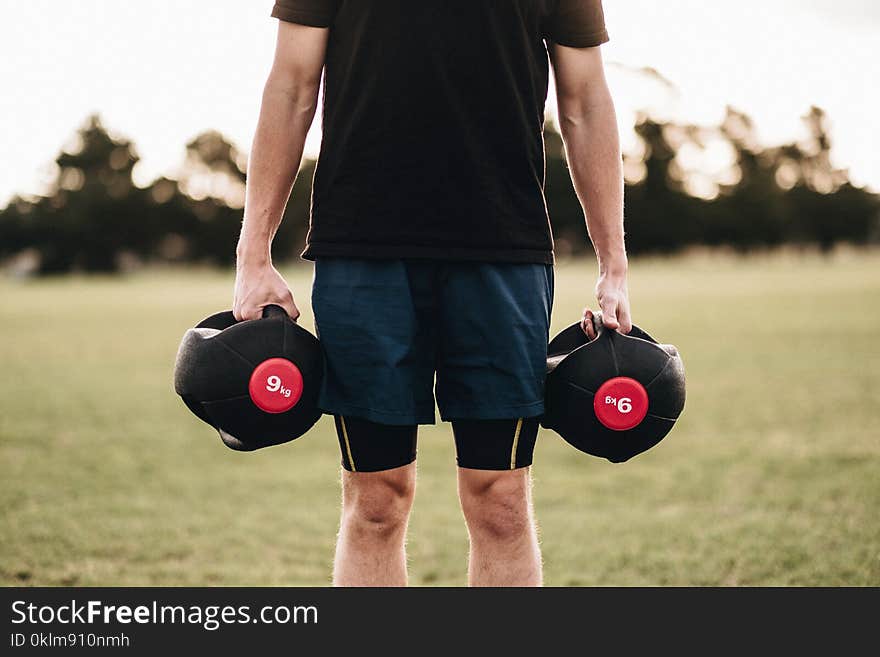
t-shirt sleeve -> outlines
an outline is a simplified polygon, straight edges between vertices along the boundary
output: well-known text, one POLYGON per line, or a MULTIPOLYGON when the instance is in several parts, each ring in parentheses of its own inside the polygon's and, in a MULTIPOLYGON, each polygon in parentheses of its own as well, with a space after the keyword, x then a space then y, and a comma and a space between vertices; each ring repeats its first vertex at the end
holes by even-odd
POLYGON ((271 15, 283 21, 314 27, 329 27, 332 23, 339 4, 339 0, 276 0, 271 15))
POLYGON ((602 4, 602 0, 557 0, 550 13, 546 26, 546 35, 548 39, 560 45, 579 48, 594 47, 608 41, 609 37, 606 29, 602 4))

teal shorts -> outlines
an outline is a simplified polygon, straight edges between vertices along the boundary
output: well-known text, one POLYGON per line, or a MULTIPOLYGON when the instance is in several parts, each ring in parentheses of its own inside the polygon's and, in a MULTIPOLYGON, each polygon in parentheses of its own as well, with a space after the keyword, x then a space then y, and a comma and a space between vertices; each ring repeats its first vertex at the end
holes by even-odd
POLYGON ((326 374, 318 404, 325 413, 389 425, 434 424, 435 400, 443 421, 533 418, 543 414, 544 381, 554 281, 552 264, 449 262, 430 260, 380 260, 320 257, 316 259, 312 301, 317 330, 326 355, 326 374))

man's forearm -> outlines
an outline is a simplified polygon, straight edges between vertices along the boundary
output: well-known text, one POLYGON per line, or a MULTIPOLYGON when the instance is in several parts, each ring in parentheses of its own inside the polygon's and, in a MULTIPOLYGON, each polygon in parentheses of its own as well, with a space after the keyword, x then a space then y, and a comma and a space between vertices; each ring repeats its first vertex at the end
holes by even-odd
POLYGON ((626 267, 623 221, 623 172, 617 124, 613 103, 607 90, 597 98, 572 100, 560 107, 560 124, 573 183, 586 217, 587 227, 602 270, 609 273, 625 271, 626 267))
POLYGON ((314 116, 317 102, 317 84, 293 85, 269 79, 264 90, 260 115, 252 147, 248 168, 244 221, 237 251, 238 257, 252 262, 269 261, 271 242, 281 222, 285 205, 300 165, 306 136, 314 116))

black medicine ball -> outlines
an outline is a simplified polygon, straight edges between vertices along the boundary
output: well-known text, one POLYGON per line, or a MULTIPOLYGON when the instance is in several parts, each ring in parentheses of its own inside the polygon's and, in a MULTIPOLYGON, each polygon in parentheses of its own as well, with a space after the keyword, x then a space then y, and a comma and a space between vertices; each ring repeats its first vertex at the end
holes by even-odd
POLYGON ((323 354, 317 338, 294 322, 281 307, 272 305, 264 308, 262 319, 237 322, 231 311, 221 312, 207 318, 185 333, 178 351, 174 376, 175 390, 194 414, 217 430, 224 444, 234 450, 249 451, 290 441, 302 435, 315 424, 321 414, 317 407, 317 399, 323 375, 323 354))
POLYGON ((604 328, 598 315, 595 322, 599 337, 590 342, 579 323, 571 325, 549 343, 543 426, 557 432, 571 445, 584 452, 617 463, 626 461, 657 444, 669 433, 683 409, 685 401, 685 379, 683 363, 675 346, 660 344, 644 331, 634 326, 628 335, 604 328))

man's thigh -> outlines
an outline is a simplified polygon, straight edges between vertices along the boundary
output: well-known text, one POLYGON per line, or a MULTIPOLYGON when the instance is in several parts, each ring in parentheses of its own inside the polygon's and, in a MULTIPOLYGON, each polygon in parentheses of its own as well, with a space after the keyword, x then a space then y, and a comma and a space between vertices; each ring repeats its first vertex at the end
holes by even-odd
POLYGON ((553 291, 553 266, 537 264, 458 263, 446 266, 442 282, 437 380, 437 399, 442 419, 452 421, 458 466, 472 470, 514 470, 531 465, 538 431, 538 420, 544 409, 544 386, 549 325, 553 291))
POLYGON ((434 346, 433 324, 424 320, 422 307, 431 290, 422 289, 429 283, 421 277, 412 277, 403 261, 341 258, 320 258, 316 261, 312 298, 317 332, 326 356, 326 370, 319 403, 324 412, 338 416, 350 416, 388 425, 413 425, 434 422, 433 374, 434 346))
POLYGON ((544 386, 549 326, 553 295, 553 271, 551 265, 533 264, 457 263, 448 265, 442 286, 437 374, 437 400, 443 420, 495 420, 537 417, 543 413, 544 386))

